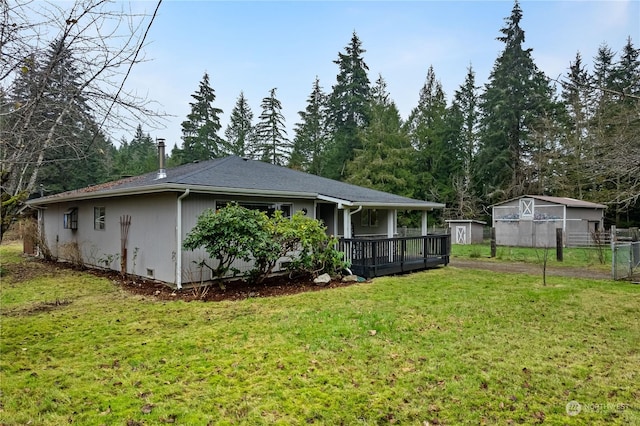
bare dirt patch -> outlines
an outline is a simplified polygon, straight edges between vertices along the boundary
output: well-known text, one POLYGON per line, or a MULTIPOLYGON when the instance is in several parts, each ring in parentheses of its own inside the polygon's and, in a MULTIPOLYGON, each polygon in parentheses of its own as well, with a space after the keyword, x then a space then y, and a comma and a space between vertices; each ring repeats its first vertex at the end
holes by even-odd
POLYGON ((18 263, 12 263, 3 265, 3 279, 6 278, 10 279, 10 283, 14 285, 39 277, 46 276, 56 276, 61 269, 65 269, 65 265, 55 262, 51 262, 42 260, 28 256, 25 256, 25 261, 18 263))
POLYGON ((56 309, 69 305, 72 302, 68 300, 62 300, 56 299, 55 301, 39 302, 22 308, 11 310, 6 310, 3 314, 7 316, 24 316, 35 315, 41 313, 49 312, 56 309))

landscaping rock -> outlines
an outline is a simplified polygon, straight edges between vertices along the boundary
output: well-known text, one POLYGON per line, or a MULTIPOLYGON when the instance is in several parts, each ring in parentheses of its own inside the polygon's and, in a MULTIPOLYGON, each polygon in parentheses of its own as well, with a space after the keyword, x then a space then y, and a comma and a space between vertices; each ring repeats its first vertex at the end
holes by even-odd
POLYGON ((314 283, 318 285, 326 285, 330 283, 331 281, 331 277, 330 275, 325 273, 326 274, 323 274, 314 279, 314 283))
POLYGON ((356 275, 347 275, 342 278, 342 282, 357 282, 359 281, 359 277, 356 275))

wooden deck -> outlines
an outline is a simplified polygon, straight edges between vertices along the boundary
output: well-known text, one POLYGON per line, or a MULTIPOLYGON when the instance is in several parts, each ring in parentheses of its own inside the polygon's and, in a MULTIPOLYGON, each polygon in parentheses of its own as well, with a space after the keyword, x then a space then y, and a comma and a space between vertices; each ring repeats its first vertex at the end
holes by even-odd
POLYGON ((367 278, 424 270, 449 263, 451 244, 451 234, 440 234, 415 237, 377 238, 362 238, 340 239, 339 244, 339 250, 345 253, 346 260, 350 262, 352 273, 367 278))

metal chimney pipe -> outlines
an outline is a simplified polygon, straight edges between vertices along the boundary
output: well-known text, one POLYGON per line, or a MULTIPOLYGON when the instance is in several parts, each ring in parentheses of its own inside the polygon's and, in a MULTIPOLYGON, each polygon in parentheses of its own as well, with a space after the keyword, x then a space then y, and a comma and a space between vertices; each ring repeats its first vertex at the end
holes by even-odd
POLYGON ((157 139, 159 162, 159 168, 156 179, 166 178, 165 159, 165 138, 159 138, 157 139))

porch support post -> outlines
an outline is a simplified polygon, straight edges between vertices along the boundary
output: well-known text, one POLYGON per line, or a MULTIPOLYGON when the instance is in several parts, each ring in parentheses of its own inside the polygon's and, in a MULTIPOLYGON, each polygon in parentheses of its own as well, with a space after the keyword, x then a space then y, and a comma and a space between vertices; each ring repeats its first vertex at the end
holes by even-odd
POLYGON ((428 234, 427 215, 427 211, 425 210, 426 211, 422 211, 421 233, 422 236, 426 236, 428 234))
POLYGON ((343 211, 343 218, 344 238, 351 238, 352 236, 351 217, 349 208, 344 208, 343 211))
POLYGON ((389 238, 393 238, 395 233, 395 226, 397 215, 397 210, 388 210, 387 219, 387 237, 389 238))

